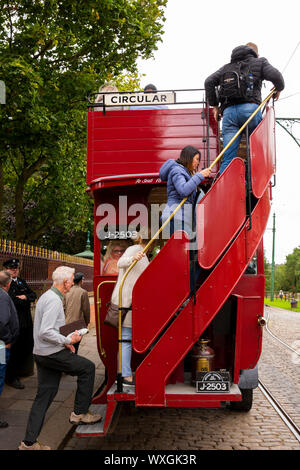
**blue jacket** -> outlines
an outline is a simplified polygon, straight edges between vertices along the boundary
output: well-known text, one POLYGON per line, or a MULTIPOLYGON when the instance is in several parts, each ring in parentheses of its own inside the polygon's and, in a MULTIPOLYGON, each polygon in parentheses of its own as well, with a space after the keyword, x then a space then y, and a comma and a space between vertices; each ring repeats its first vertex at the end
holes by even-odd
POLYGON ((1 307, 0 314, 0 340, 4 341, 5 344, 11 344, 15 342, 19 334, 19 322, 17 312, 14 304, 7 292, 0 288, 0 303, 1 307))
MULTIPOLYGON (((159 173, 160 179, 163 181, 167 181, 167 205, 162 214, 162 220, 166 220, 168 217, 185 197, 189 197, 188 198, 184 205, 189 204, 191 208, 195 201, 197 186, 205 179, 199 172, 192 176, 184 166, 169 158, 162 166, 159 173)), ((183 212, 181 209, 175 216, 176 219, 183 218, 183 212)))

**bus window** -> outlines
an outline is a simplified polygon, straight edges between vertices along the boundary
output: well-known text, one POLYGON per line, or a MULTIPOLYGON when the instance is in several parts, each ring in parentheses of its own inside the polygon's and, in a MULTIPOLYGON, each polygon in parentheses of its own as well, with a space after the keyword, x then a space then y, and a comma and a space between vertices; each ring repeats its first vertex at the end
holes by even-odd
MULTIPOLYGON (((154 186, 149 193, 148 200, 149 213, 148 220, 149 227, 151 230, 151 238, 158 231, 161 225, 161 216, 167 200, 167 189, 166 185, 162 186, 154 186)), ((149 251, 148 256, 151 261, 170 237, 165 235, 169 232, 166 228, 159 236, 152 245, 152 249, 149 251)))
POLYGON ((256 275, 257 273, 257 255, 255 254, 251 260, 245 272, 245 274, 251 274, 256 275))

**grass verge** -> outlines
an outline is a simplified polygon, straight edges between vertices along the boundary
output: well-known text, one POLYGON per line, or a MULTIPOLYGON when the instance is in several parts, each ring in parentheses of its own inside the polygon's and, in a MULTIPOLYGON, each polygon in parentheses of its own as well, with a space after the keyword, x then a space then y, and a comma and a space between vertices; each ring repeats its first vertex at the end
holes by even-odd
POLYGON ((279 299, 275 299, 272 301, 271 302, 270 298, 265 298, 264 301, 265 305, 267 305, 284 309, 292 311, 295 311, 300 312, 300 301, 298 301, 297 308, 291 308, 291 304, 289 300, 279 299))

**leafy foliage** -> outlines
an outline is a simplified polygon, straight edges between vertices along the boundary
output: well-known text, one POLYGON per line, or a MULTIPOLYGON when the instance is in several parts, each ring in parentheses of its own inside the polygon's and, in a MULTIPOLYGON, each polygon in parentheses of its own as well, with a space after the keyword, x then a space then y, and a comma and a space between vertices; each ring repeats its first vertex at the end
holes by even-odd
MULTIPOLYGON (((300 247, 298 247, 293 250, 293 253, 289 254, 286 258, 286 263, 279 265, 275 265, 274 278, 274 290, 276 294, 281 289, 285 292, 300 292, 300 247)), ((265 259, 265 273, 266 285, 265 289, 267 293, 270 290, 271 266, 265 259)))
POLYGON ((3 234, 19 241, 38 242, 45 233, 58 225, 68 231, 73 230, 86 231, 92 224, 92 202, 85 192, 86 106, 87 96, 108 81, 114 81, 120 90, 139 88, 139 78, 136 68, 137 57, 148 58, 156 48, 163 30, 165 0, 22 0, 9 2, 0 0, 0 79, 5 81, 7 93, 6 105, 0 107, 0 163, 5 177, 0 180, 0 216, 4 205, 4 216, 8 213, 15 217, 15 233, 8 233, 9 225, 5 224, 3 234))

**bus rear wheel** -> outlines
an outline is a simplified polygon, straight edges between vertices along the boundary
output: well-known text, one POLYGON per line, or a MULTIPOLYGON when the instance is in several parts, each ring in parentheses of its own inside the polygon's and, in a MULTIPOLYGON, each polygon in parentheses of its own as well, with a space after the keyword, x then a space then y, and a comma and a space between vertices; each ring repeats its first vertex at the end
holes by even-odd
POLYGON ((232 410, 239 411, 243 411, 247 412, 248 410, 249 412, 252 407, 253 401, 253 389, 241 389, 242 399, 241 401, 236 401, 230 402, 229 407, 232 410))

